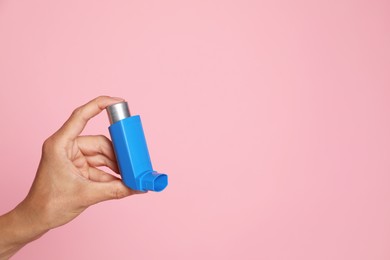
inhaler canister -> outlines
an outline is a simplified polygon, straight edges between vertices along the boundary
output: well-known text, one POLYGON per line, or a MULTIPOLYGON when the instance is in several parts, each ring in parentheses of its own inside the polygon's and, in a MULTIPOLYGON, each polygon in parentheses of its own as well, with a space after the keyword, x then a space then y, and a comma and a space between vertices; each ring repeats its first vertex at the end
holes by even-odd
POLYGON ((110 123, 109 130, 120 173, 123 181, 125 185, 134 190, 145 191, 162 191, 168 184, 168 176, 162 173, 158 173, 153 170, 143 129, 140 116, 139 115, 131 116, 127 102, 120 102, 112 105, 106 108, 110 123))

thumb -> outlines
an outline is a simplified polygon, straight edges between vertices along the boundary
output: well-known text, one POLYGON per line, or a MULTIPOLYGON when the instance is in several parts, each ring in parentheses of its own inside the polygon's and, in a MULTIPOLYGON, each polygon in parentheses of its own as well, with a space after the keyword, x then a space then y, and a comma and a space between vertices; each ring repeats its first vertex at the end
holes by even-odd
POLYGON ((115 199, 121 199, 128 196, 135 194, 145 193, 146 192, 136 191, 131 189, 127 187, 119 180, 115 180, 108 182, 91 182, 86 191, 88 204, 92 205, 103 201, 115 199))

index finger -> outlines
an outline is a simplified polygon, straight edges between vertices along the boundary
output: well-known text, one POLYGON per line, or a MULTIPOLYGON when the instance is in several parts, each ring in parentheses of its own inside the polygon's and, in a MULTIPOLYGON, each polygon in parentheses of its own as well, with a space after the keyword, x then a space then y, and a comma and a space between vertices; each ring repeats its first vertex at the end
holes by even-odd
POLYGON ((88 121, 95 116, 104 110, 108 106, 125 100, 120 98, 115 98, 107 96, 100 96, 96 98, 83 105, 79 107, 74 110, 70 117, 63 125, 58 131, 66 138, 72 140, 79 136, 85 127, 88 121))

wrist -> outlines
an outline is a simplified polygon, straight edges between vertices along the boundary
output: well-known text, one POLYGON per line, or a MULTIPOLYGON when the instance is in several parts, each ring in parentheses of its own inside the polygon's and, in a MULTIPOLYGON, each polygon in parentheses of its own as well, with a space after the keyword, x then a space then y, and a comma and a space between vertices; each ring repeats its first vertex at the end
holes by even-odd
POLYGON ((27 198, 23 201, 12 211, 15 222, 19 224, 18 231, 21 238, 23 237, 26 243, 30 242, 40 237, 51 229, 49 227, 44 221, 42 212, 37 209, 27 201, 27 198))
POLYGON ((16 208, 4 215, 0 217, 0 259, 7 259, 17 252, 21 248, 28 243, 33 241, 37 239, 50 230, 40 223, 39 218, 27 204, 23 200, 16 208))

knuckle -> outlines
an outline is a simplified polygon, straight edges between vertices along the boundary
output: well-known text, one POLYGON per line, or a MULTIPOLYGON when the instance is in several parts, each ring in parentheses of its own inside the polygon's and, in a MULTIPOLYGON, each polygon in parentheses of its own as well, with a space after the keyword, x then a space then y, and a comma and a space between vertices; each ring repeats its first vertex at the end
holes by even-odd
POLYGON ((109 148, 110 149, 111 149, 111 145, 112 145, 110 140, 107 137, 103 135, 100 135, 98 136, 99 140, 98 148, 100 153, 105 154, 109 148))
POLYGON ((95 101, 97 101, 98 102, 103 99, 109 98, 109 96, 105 95, 101 95, 97 97, 96 96, 95 101))
POLYGON ((85 106, 82 106, 77 108, 73 111, 72 116, 72 117, 79 121, 85 122, 88 121, 88 117, 87 119, 84 114, 85 108, 85 106))
POLYGON ((72 112, 72 116, 73 116, 77 117, 81 115, 82 111, 82 107, 78 107, 72 112))
POLYGON ((98 155, 94 157, 93 160, 92 165, 99 167, 100 166, 106 166, 108 165, 107 162, 106 158, 104 156, 98 155))
POLYGON ((117 187, 113 189, 112 194, 113 198, 116 199, 120 199, 124 198, 126 194, 125 193, 123 190, 118 187, 117 187))
POLYGON ((42 148, 43 153, 48 153, 52 151, 53 151, 53 150, 55 146, 54 141, 52 137, 47 138, 43 143, 42 148))
POLYGON ((100 146, 103 146, 110 142, 108 138, 106 136, 102 135, 99 135, 97 136, 99 141, 100 146))
POLYGON ((99 160, 99 165, 102 166, 106 166, 107 164, 107 159, 103 156, 99 156, 98 159, 99 157, 98 162, 99 160))
POLYGON ((62 149, 63 143, 60 137, 58 137, 54 135, 52 135, 43 142, 42 147, 42 153, 45 154, 60 153, 62 149))
POLYGON ((99 138, 104 142, 110 143, 111 141, 108 139, 109 138, 104 135, 99 135, 99 138))

